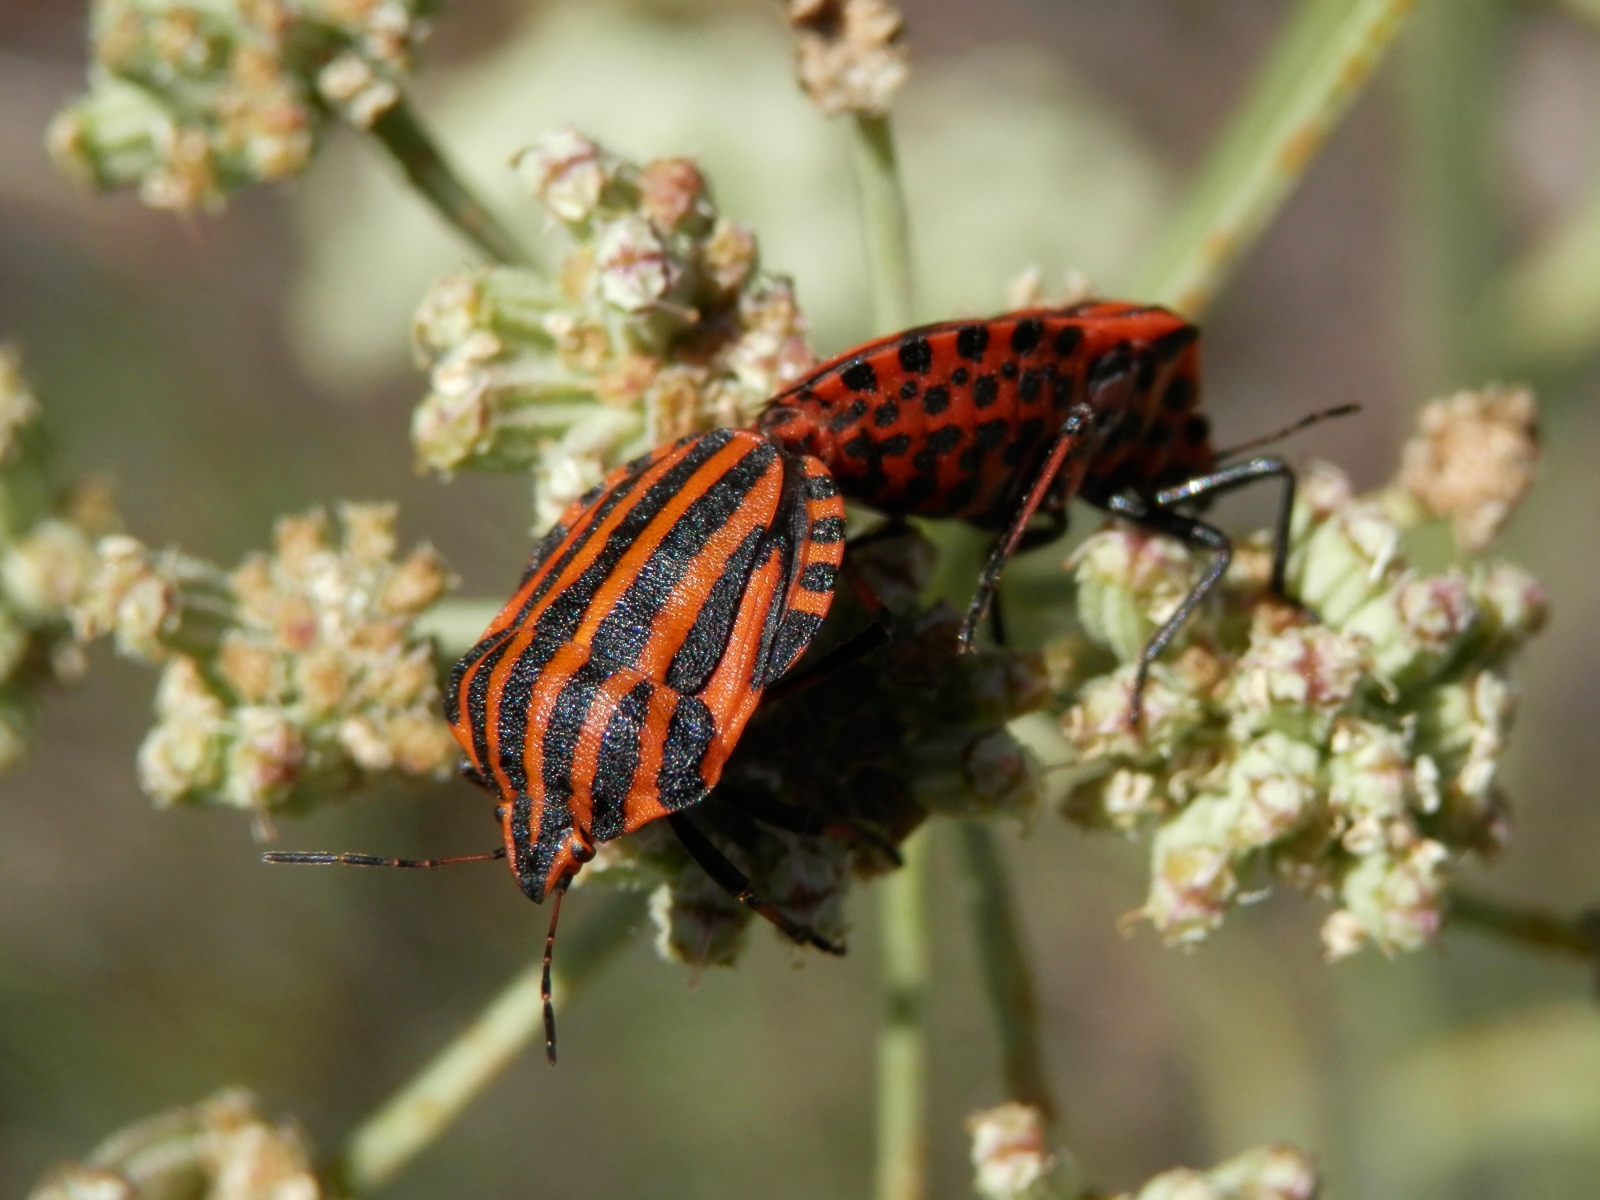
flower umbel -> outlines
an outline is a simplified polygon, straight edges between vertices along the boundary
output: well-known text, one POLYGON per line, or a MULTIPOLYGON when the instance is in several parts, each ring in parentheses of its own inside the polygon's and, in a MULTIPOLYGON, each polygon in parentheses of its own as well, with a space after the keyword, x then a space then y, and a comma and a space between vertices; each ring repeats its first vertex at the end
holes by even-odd
POLYGON ((52 154, 67 173, 96 188, 135 186, 147 205, 183 211, 220 208, 230 192, 251 184, 291 177, 307 167, 330 116, 335 112, 364 129, 395 104, 424 27, 425 0, 96 0, 91 16, 92 62, 88 92, 56 118, 48 135, 52 154))
POLYGON ((747 424, 763 401, 804 372, 814 362, 789 280, 760 270, 753 233, 717 212, 698 167, 682 157, 632 164, 570 128, 547 133, 518 157, 517 168, 535 198, 566 235, 561 261, 551 278, 513 267, 474 268, 444 278, 426 295, 414 323, 414 345, 431 372, 429 393, 413 415, 412 434, 420 466, 443 473, 464 469, 531 469, 535 477, 538 527, 544 528, 616 464, 685 433, 747 424))
POLYGON ((449 572, 426 545, 397 560, 393 504, 349 504, 339 507, 336 527, 320 510, 278 521, 272 554, 254 554, 231 573, 175 552, 154 553, 129 537, 107 538, 100 544, 100 569, 74 614, 82 637, 111 635, 126 655, 164 663, 156 701, 157 721, 138 753, 141 784, 156 802, 218 804, 247 810, 263 821, 273 812, 302 810, 343 796, 382 777, 443 778, 455 758, 454 743, 438 711, 439 693, 431 643, 411 623, 449 587, 449 572))
POLYGON ((32 1191, 29 1200, 164 1200, 176 1196, 209 1197, 218 1200, 318 1200, 326 1194, 311 1166, 311 1151, 302 1132, 292 1122, 272 1122, 259 1113, 253 1095, 235 1088, 218 1094, 194 1106, 174 1109, 137 1123, 111 1136, 84 1161, 58 1167, 32 1191))
POLYGON ((87 482, 61 495, 51 479, 41 407, 22 375, 18 353, 0 346, 0 772, 14 766, 26 754, 37 688, 50 681, 76 679, 84 669, 84 658, 71 628, 70 613, 96 570, 95 540, 116 528, 117 519, 107 488, 87 482))
MULTIPOLYGON (((1170 943, 1203 939, 1252 888, 1275 876, 1337 903, 1322 932, 1328 957, 1342 957, 1370 941, 1386 951, 1411 950, 1432 940, 1440 928, 1452 864, 1465 854, 1491 855, 1508 840, 1507 803, 1495 780, 1515 707, 1515 690, 1503 673, 1510 655, 1543 625, 1547 600, 1541 585, 1510 564, 1482 560, 1429 575, 1409 567, 1401 551, 1410 523, 1436 516, 1461 521, 1465 508, 1400 503, 1394 490, 1357 498, 1337 469, 1317 464, 1304 477, 1294 518, 1288 588, 1306 607, 1289 607, 1266 594, 1267 543, 1259 536, 1241 548, 1216 605, 1186 628, 1148 682, 1142 727, 1130 728, 1126 711, 1135 655, 1190 584, 1198 565, 1177 541, 1116 525, 1090 537, 1073 556, 1084 635, 1053 650, 1058 688, 1071 699, 1062 719, 1076 779, 1065 808, 1080 823, 1153 833, 1152 885, 1142 913, 1170 943)), ((1510 404, 1520 428, 1531 428, 1531 415, 1498 392, 1448 401, 1451 412, 1501 412, 1510 404)), ((1471 530, 1499 528, 1519 490, 1497 489, 1492 518, 1477 500, 1469 505, 1471 530)), ((1504 421, 1478 423, 1489 457, 1510 458, 1504 421)), ((1440 409, 1430 405, 1421 418, 1426 437, 1440 433, 1440 409)), ((1460 441, 1446 458, 1460 463, 1478 453, 1460 441)), ((1418 451, 1409 453, 1402 480, 1415 476, 1418 451)))
POLYGON ((1249 1150, 1205 1172, 1182 1168, 1167 1171, 1151 1179, 1135 1193, 1124 1193, 1113 1200, 1314 1200, 1320 1193, 1320 1184, 1314 1164, 1305 1153, 1286 1143, 1249 1150))

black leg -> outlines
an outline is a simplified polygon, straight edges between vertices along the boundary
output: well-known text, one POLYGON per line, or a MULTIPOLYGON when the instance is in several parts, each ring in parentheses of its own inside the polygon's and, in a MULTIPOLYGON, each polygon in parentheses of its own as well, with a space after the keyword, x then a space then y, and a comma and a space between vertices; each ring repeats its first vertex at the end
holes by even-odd
POLYGON ((748 878, 718 850, 708 837, 696 827, 685 811, 668 815, 669 824, 695 862, 720 886, 738 902, 770 922, 797 944, 813 946, 830 954, 842 955, 846 952, 843 946, 785 915, 770 902, 753 891, 748 878))
POLYGON ((998 646, 1005 646, 1008 642, 1007 626, 1004 616, 1004 608, 1002 596, 997 587, 990 600, 990 630, 994 643, 998 646))
POLYGON ((1139 497, 1124 495, 1111 498, 1107 508, 1144 527, 1175 536, 1191 547, 1213 551, 1213 558, 1176 609, 1147 642, 1140 653, 1129 708, 1130 725, 1137 729, 1142 717, 1142 698, 1150 667, 1225 574, 1232 560, 1232 542, 1225 533, 1197 519, 1162 508, 1148 507, 1139 497))
POLYGON ((1278 478, 1284 482, 1273 532, 1273 563, 1270 587, 1275 596, 1287 600, 1285 580, 1296 481, 1294 471, 1285 460, 1274 456, 1259 456, 1161 490, 1148 498, 1157 509, 1167 509, 1177 505, 1229 491, 1263 479, 1278 478))
POLYGON ((845 818, 831 817, 779 801, 755 789, 734 786, 724 782, 712 793, 713 797, 744 813, 760 823, 802 836, 854 840, 869 844, 897 867, 903 864, 901 855, 893 843, 864 824, 845 818))
POLYGON ((980 574, 979 583, 958 634, 958 645, 963 652, 971 652, 976 629, 991 604, 1006 563, 1017 550, 1035 513, 1041 508, 1061 472, 1087 459, 1098 445, 1093 412, 1088 406, 1079 404, 1070 410, 1057 434, 1050 453, 1030 487, 1028 494, 1012 523, 996 543, 980 574))

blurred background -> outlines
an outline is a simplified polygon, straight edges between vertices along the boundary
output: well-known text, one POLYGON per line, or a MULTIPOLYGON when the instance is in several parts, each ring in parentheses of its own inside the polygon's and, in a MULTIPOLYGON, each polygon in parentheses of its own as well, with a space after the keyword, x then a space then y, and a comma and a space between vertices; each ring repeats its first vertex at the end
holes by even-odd
MULTIPOLYGON (((1600 132, 1600 13, 1580 3, 1432 0, 1207 320, 1208 405, 1225 442, 1267 430, 1312 409, 1356 400, 1366 412, 1303 436, 1290 453, 1332 458, 1367 486, 1388 478, 1414 406, 1439 391, 1513 376, 1539 385, 1546 437, 1545 475, 1498 548, 1548 583, 1555 618, 1520 666, 1525 698, 1505 780, 1519 807, 1513 851, 1471 883, 1489 894, 1568 911, 1600 901, 1600 554, 1600 132)), ((528 551, 525 481, 471 476, 443 486, 412 473, 406 420, 425 387, 406 346, 409 312, 429 281, 464 257, 367 143, 343 133, 296 184, 239 194, 224 217, 186 219, 72 191, 40 144, 51 114, 82 87, 86 4, 0 0, 0 338, 19 341, 57 437, 64 475, 110 475, 130 530, 226 564, 265 542, 275 515, 336 499, 399 498, 406 540, 431 539, 477 597, 503 595, 528 551)), ((20 1196, 45 1169, 141 1116, 243 1082, 330 1148, 534 955, 545 925, 497 869, 408 874, 268 871, 237 814, 153 811, 137 790, 132 756, 149 719, 153 674, 102 652, 84 684, 49 697, 32 762, 0 783, 0 1192, 20 1196)), ((1119 1189, 1177 1162, 1205 1165, 1256 1143, 1288 1138, 1318 1153, 1335 1196, 1373 1200, 1577 1200, 1600 1178, 1600 1007, 1582 970, 1459 930, 1438 953, 1321 964, 1317 904, 1286 893, 1238 914, 1197 953, 1171 952, 1115 923, 1143 897, 1147 850, 1040 813, 1029 828, 1004 830, 1039 971, 1051 1068, 1071 1142, 1096 1184, 1119 1189)), ((803 962, 759 929, 740 968, 690 979, 638 937, 564 1016, 560 1070, 527 1056, 396 1183, 392 1196, 798 1197, 865 1194, 871 1173, 873 1040, 879 1016, 871 893, 857 889, 851 957, 803 962)), ((915 71, 898 110, 924 317, 997 310, 1022 269, 1082 270, 1110 295, 1129 277, 1286 16, 1280 0, 905 0, 915 71)), ((793 274, 821 351, 843 349, 867 332, 866 293, 843 135, 796 92, 776 6, 749 0, 453 0, 442 16, 415 96, 470 173, 533 229, 503 162, 539 130, 570 121, 631 156, 700 155, 725 211, 755 225, 767 266, 793 274)), ((933 1194, 969 1194, 963 1115, 1001 1096, 953 853, 939 847, 933 1194)), ((414 855, 474 851, 493 843, 482 796, 454 785, 365 801, 286 827, 282 845, 414 855)))

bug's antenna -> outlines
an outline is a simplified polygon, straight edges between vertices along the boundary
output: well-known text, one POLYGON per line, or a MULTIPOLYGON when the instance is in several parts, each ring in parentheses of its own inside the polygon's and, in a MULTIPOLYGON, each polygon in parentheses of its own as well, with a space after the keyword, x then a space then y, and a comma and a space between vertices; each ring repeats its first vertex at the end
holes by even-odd
POLYGON ((1217 452, 1214 459, 1219 463, 1246 451, 1274 443, 1323 421, 1355 414, 1361 411, 1362 406, 1358 404, 1345 404, 1314 412, 1271 434, 1253 439, 1217 452))
POLYGON ((564 878, 553 892, 551 916, 544 948, 542 967, 541 988, 547 1062, 553 1067, 557 1061, 556 1025, 552 993, 552 966, 554 945, 562 901, 568 885, 568 879, 564 878))
POLYGON ((272 864, 319 865, 349 865, 353 866, 419 869, 502 859, 506 857, 506 849, 502 846, 486 853, 433 859, 409 859, 389 858, 357 853, 313 852, 303 851, 275 851, 262 853, 262 862, 272 864))

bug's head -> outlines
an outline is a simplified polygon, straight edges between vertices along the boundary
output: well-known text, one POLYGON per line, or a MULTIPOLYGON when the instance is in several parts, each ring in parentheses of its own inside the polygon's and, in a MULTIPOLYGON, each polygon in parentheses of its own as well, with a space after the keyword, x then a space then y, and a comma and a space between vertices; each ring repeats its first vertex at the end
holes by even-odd
POLYGON ((520 888, 529 899, 538 904, 578 873, 582 866, 594 857, 594 848, 586 838, 564 822, 552 823, 553 828, 543 829, 532 798, 524 794, 500 802, 495 809, 495 818, 500 823, 506 851, 506 860, 520 888))

